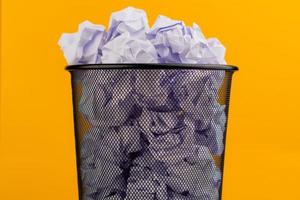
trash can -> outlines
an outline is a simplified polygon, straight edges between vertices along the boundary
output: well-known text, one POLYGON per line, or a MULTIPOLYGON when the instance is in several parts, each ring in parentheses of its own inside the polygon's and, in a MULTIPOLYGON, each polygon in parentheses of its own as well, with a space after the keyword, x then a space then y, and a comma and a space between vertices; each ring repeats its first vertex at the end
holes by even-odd
POLYGON ((79 200, 203 200, 214 200, 221 199, 222 181, 224 154, 231 82, 233 73, 238 69, 234 66, 221 65, 177 64, 91 64, 69 66, 65 69, 71 72, 77 160, 79 191, 79 200))

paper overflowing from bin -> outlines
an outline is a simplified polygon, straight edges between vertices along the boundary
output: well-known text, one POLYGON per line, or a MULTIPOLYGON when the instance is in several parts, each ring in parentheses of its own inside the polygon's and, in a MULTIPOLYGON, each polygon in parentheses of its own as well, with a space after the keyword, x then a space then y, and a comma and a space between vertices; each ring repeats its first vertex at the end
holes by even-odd
POLYGON ((198 25, 194 23, 192 27, 186 26, 183 21, 173 20, 165 16, 159 15, 153 26, 149 29, 147 14, 142 10, 129 7, 112 14, 109 24, 109 28, 106 32, 104 25, 96 25, 90 22, 86 21, 79 25, 78 33, 71 33, 63 34, 59 40, 59 44, 69 65, 78 64, 123 63, 188 63, 211 64, 225 64, 224 55, 225 57, 225 47, 215 38, 206 39, 198 25))
MULTIPOLYGON (((224 147, 223 140, 226 123, 226 106, 219 104, 218 93, 223 82, 225 74, 222 70, 193 70, 187 69, 175 70, 136 70, 87 70, 78 79, 82 87, 82 94, 78 107, 91 126, 90 130, 85 135, 80 147, 80 167, 82 183, 83 200, 117 199, 124 200, 218 200, 220 183, 222 178, 220 166, 215 165, 214 156, 222 156, 224 147)), ((174 20, 164 16, 159 16, 152 27, 149 27, 146 13, 142 10, 129 7, 111 15, 108 31, 102 26, 86 21, 79 25, 78 33, 63 34, 59 40, 59 44, 64 54, 68 64, 147 63, 222 64, 226 64, 224 59, 225 49, 218 39, 214 38, 206 39, 199 26, 195 23, 190 27, 185 25, 184 21, 174 20)))

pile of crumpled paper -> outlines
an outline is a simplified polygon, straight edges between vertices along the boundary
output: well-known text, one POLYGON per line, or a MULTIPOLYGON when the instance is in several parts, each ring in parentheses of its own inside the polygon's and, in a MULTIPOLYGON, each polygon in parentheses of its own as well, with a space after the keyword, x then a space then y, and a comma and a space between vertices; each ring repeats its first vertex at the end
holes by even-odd
MULTIPOLYGON (((134 200, 218 200, 221 178, 221 171, 215 163, 213 156, 223 156, 223 137, 226 122, 225 105, 221 105, 218 101, 218 93, 224 78, 224 72, 219 70, 193 70, 189 69, 153 70, 143 70, 86 70, 78 80, 82 86, 82 94, 79 104, 79 110, 89 122, 91 128, 85 135, 80 147, 80 165, 82 185, 83 200, 117 199, 134 200)), ((224 64, 225 49, 216 38, 206 39, 196 23, 191 27, 186 26, 182 21, 173 20, 164 16, 159 16, 153 26, 149 29, 146 13, 142 10, 129 7, 112 14, 108 30, 103 26, 93 24, 87 21, 80 24, 78 32, 69 34, 63 34, 59 40, 59 44, 69 64, 131 63, 165 63, 208 64, 224 64)))

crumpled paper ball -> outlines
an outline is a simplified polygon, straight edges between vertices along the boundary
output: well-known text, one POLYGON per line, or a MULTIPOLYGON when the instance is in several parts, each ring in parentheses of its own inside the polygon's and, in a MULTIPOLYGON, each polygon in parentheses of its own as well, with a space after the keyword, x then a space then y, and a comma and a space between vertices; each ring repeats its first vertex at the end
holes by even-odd
POLYGON ((199 27, 196 23, 191 27, 186 27, 184 22, 173 20, 167 17, 163 16, 159 16, 151 29, 147 33, 148 38, 153 44, 156 48, 159 57, 160 63, 182 63, 221 64, 225 64, 224 58, 225 54, 225 49, 222 45, 218 40, 214 38, 206 40, 199 27))
POLYGON ((128 33, 131 37, 144 40, 146 31, 149 29, 148 20, 145 11, 131 7, 128 7, 124 9, 123 10, 112 13, 111 17, 110 18, 108 34, 107 41, 113 40, 116 37, 124 33, 128 33))
POLYGON ((157 56, 156 51, 153 45, 147 40, 138 39, 133 37, 127 32, 126 32, 107 42, 102 48, 102 54, 101 61, 104 63, 157 63, 157 56))
POLYGON ((82 114, 89 120, 92 125, 99 126, 117 126, 123 124, 127 119, 134 102, 130 101, 131 90, 132 86, 131 74, 127 72, 117 71, 98 71, 92 70, 84 74, 84 77, 82 77, 82 95, 80 99, 79 105, 79 109, 82 114))
POLYGON ((207 148, 199 146, 191 150, 189 155, 186 159, 176 163, 168 164, 156 159, 151 153, 146 152, 135 160, 130 172, 130 176, 128 180, 127 194, 126 199, 157 199, 161 200, 176 199, 218 199, 218 187, 213 187, 216 184, 218 173, 212 157, 207 148))
POLYGON ((58 43, 64 53, 64 55, 69 65, 76 64, 92 64, 100 62, 99 58, 99 52, 105 41, 106 35, 105 27, 101 25, 96 25, 88 21, 80 23, 79 28, 77 33, 66 33, 62 34, 61 38, 60 38, 58 43))
POLYGON ((164 113, 148 111, 144 109, 142 114, 138 120, 138 123, 142 133, 145 135, 145 138, 149 144, 147 148, 156 159, 168 163, 175 163, 179 161, 184 159, 189 153, 194 143, 194 127, 192 124, 185 120, 181 113, 171 112, 164 113))
POLYGON ((140 144, 140 133, 138 127, 134 125, 127 125, 117 130, 113 128, 107 128, 95 127, 91 128, 84 138, 81 144, 80 161, 81 180, 82 180, 84 198, 89 199, 104 199, 109 196, 112 198, 114 196, 120 198, 126 194, 126 179, 124 176, 125 171, 128 170, 133 158, 131 154, 140 151, 142 148, 140 144))

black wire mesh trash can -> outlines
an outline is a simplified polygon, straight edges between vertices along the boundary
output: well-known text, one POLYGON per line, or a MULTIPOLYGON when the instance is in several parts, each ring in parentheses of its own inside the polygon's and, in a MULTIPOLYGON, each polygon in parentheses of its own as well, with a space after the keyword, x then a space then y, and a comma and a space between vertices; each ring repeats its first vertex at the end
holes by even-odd
POLYGON ((166 64, 96 64, 94 65, 86 65, 68 66, 67 70, 71 71, 74 111, 75 129, 80 200, 212 200, 221 199, 224 150, 229 103, 231 79, 236 67, 223 65, 166 64))

